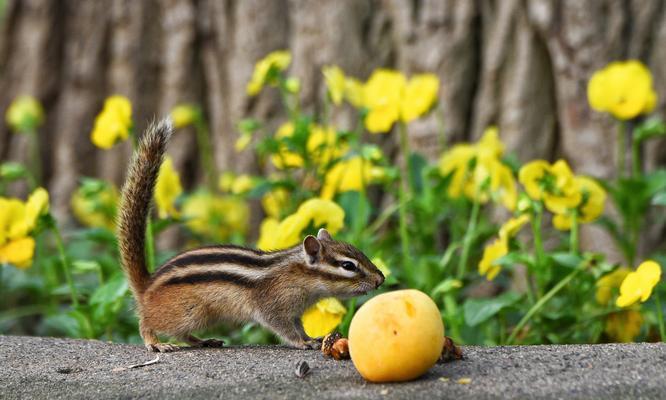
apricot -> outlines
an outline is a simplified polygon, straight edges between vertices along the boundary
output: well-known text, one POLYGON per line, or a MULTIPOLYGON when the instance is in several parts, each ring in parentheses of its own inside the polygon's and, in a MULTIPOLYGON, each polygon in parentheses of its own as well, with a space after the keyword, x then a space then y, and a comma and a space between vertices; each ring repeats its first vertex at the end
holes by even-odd
POLYGON ((372 382, 391 382, 412 380, 427 372, 437 361, 442 351, 444 339, 444 326, 438 308, 431 298, 424 293, 417 290, 399 290, 378 295, 367 302, 358 310, 351 322, 349 333, 349 350, 354 366, 365 379, 372 382))

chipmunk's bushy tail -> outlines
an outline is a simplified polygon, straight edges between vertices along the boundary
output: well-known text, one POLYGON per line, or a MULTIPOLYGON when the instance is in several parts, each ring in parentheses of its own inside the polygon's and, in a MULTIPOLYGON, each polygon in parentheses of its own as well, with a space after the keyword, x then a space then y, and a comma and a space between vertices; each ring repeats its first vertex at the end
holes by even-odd
POLYGON ((145 253, 145 239, 147 220, 157 177, 169 139, 173 130, 170 118, 166 118, 159 121, 152 122, 145 132, 132 158, 122 192, 118 216, 118 239, 122 265, 132 291, 140 306, 141 296, 147 287, 150 277, 146 266, 145 253))

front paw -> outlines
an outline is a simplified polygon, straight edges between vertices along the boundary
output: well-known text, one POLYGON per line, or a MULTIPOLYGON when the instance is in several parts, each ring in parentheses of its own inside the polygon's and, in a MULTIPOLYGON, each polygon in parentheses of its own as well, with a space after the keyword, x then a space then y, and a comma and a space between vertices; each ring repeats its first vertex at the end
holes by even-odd
POLYGON ((313 339, 304 340, 295 344, 295 347, 301 349, 305 350, 320 349, 322 344, 322 339, 324 338, 311 338, 313 339))

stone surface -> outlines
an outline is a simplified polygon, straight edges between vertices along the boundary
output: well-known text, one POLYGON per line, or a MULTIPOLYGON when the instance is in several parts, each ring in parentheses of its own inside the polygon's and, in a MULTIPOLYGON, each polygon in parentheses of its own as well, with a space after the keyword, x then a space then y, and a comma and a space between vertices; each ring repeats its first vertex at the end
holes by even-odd
POLYGON ((142 368, 118 370, 129 365, 146 362, 157 357, 140 346, 108 343, 97 341, 31 337, 0 336, 0 399, 37 398, 75 399, 80 398, 146 398, 150 399, 249 398, 255 399, 346 398, 381 399, 404 398, 448 398, 455 399, 478 398, 666 398, 666 344, 625 344, 505 347, 462 347, 466 360, 438 365, 423 377, 413 382, 394 384, 371 384, 364 381, 355 370, 351 361, 336 361, 324 358, 319 351, 305 351, 276 346, 233 347, 218 349, 193 349, 160 355, 160 362, 142 368), (311 373, 302 379, 295 376, 296 363, 304 360, 311 366, 311 373), (469 384, 457 383, 460 378, 469 378, 469 384))

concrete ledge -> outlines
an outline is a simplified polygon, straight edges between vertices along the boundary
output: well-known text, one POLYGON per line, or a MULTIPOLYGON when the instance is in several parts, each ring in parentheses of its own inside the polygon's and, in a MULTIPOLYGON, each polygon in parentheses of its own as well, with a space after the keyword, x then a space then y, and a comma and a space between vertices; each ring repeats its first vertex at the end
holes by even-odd
POLYGON ((113 370, 156 358, 140 346, 67 339, 0 336, 0 399, 34 398, 93 398, 97 399, 116 398, 177 399, 222 398, 283 399, 306 398, 361 398, 365 399, 422 398, 666 398, 666 344, 628 344, 502 347, 462 347, 466 360, 438 365, 418 381, 398 384, 367 384, 356 372, 351 361, 336 361, 324 358, 319 351, 305 351, 276 346, 232 347, 220 349, 189 350, 161 355, 160 362, 146 367, 117 371, 113 370), (312 371, 304 380, 294 376, 295 365, 301 360, 309 363, 312 371), (471 378, 470 384, 457 383, 459 378, 471 378))

